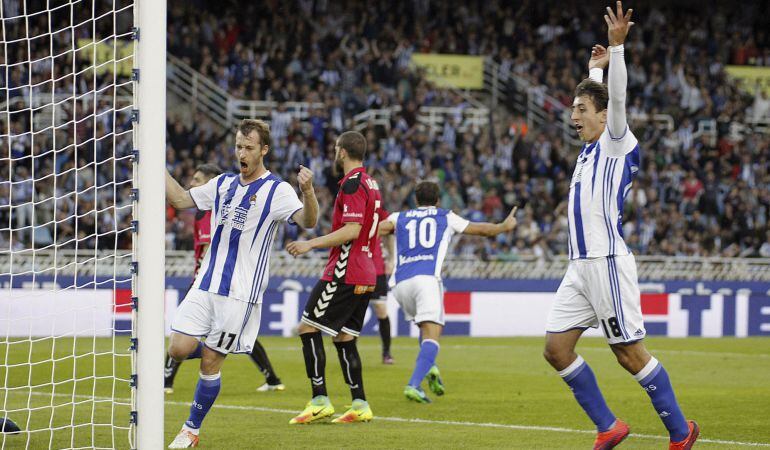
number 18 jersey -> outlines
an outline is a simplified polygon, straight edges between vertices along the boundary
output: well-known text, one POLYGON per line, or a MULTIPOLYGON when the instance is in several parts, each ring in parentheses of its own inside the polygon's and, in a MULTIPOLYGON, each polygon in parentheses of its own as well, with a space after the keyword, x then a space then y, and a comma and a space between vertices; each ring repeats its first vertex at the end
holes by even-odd
POLYGON ((393 286, 400 282, 419 275, 428 275, 440 278, 442 267, 452 235, 463 232, 468 225, 468 221, 448 210, 434 207, 420 207, 416 209, 391 214, 386 220, 393 223, 396 245, 394 253, 394 267, 389 284, 393 286))

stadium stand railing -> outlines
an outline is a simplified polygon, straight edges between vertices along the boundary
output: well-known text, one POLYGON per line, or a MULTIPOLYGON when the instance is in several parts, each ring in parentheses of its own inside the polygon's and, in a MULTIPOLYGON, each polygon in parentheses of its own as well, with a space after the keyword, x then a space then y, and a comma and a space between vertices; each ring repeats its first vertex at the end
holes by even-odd
MULTIPOLYGON (((279 102, 246 100, 236 98, 207 77, 191 67, 178 58, 168 54, 167 88, 186 102, 192 112, 202 112, 224 128, 228 128, 235 121, 245 118, 256 118, 270 120, 271 112, 279 106, 279 102)), ((489 110, 482 103, 460 90, 447 88, 448 91, 462 98, 470 107, 445 107, 423 106, 418 109, 417 120, 433 133, 441 132, 445 122, 456 117, 461 118, 460 131, 466 131, 469 127, 478 129, 489 124, 489 110)), ((402 109, 399 105, 390 108, 367 110, 353 117, 353 129, 362 130, 371 122, 389 129, 392 115, 402 109)), ((291 115, 302 122, 306 122, 314 108, 323 108, 325 104, 304 102, 284 102, 283 104, 291 115)))
MULTIPOLYGON (((424 126, 433 134, 441 132, 446 121, 460 118, 460 123, 457 128, 461 133, 470 129, 477 131, 489 124, 489 110, 484 107, 429 107, 425 106, 418 109, 417 121, 424 126)), ((368 110, 353 116, 353 128, 358 131, 362 131, 370 125, 377 125, 389 130, 391 126, 391 119, 394 114, 401 111, 400 105, 389 108, 368 110)))
POLYGON ((185 101, 193 112, 199 111, 224 128, 228 128, 232 122, 228 106, 230 95, 210 79, 172 55, 167 54, 167 89, 185 101))
MULTIPOLYGON (((250 118, 269 119, 271 111, 278 107, 278 103, 271 101, 253 101, 236 99, 214 82, 179 59, 169 54, 168 56, 167 85, 169 90, 186 101, 193 112, 201 111, 221 126, 227 128, 235 121, 244 118, 250 118)), ((287 111, 294 117, 303 121, 309 117, 312 109, 318 107, 323 107, 323 103, 291 102, 286 102, 287 111)))
MULTIPOLYGON (((501 74, 500 65, 491 58, 487 58, 484 68, 484 91, 489 99, 491 108, 498 108, 501 98, 508 99, 515 112, 523 115, 526 119, 528 127, 543 126, 552 122, 552 112, 557 116, 557 123, 553 124, 557 126, 565 142, 575 146, 583 145, 571 124, 570 115, 570 110, 559 100, 547 94, 545 86, 536 86, 525 78, 513 73, 501 74)), ((630 114, 630 121, 642 124, 650 122, 655 126, 665 131, 671 132, 677 128, 674 119, 671 115, 658 113, 650 115, 643 113, 641 114, 630 114)), ((693 137, 695 139, 705 136, 713 146, 717 143, 717 125, 715 119, 702 119, 697 122, 693 137)), ((738 138, 748 130, 765 133, 770 133, 770 121, 764 120, 746 124, 734 123, 731 132, 732 137, 738 138)))
MULTIPOLYGON (((636 255, 640 280, 687 280, 754 281, 770 282, 770 258, 681 257, 636 255)), ((450 256, 446 260, 444 274, 445 278, 466 279, 472 278, 505 279, 559 279, 566 273, 568 262, 567 257, 539 258, 529 255, 520 255, 514 260, 496 260, 484 261, 477 258, 450 256)), ((122 258, 130 252, 87 253, 70 250, 15 253, 12 262, 15 276, 34 277, 67 276, 77 275, 86 279, 90 277, 113 275, 113 265, 106 260, 94 265, 95 258, 122 258), (106 273, 98 273, 101 268, 106 273)), ((327 259, 325 254, 314 254, 309 257, 295 258, 283 253, 276 253, 271 258, 271 275, 283 277, 316 277, 322 271, 327 259)), ((192 272, 194 256, 192 251, 166 251, 166 276, 189 276, 192 272)), ((9 272, 11 261, 7 254, 1 254, 0 259, 0 272, 9 272)), ((130 265, 123 263, 117 266, 129 273, 130 265)))

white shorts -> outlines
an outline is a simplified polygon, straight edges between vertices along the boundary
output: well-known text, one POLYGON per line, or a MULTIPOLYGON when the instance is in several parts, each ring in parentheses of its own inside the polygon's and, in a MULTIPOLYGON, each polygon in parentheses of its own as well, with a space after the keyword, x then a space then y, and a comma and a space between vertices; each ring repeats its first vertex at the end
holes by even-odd
POLYGON ((547 321, 546 330, 551 333, 564 332, 568 330, 600 326, 609 344, 628 343, 643 339, 646 335, 642 313, 636 266, 634 256, 629 255, 570 261, 567 271, 559 287, 547 321))
POLYGON ((209 348, 222 354, 235 353, 250 353, 256 340, 260 326, 261 304, 253 304, 197 289, 192 287, 177 310, 171 328, 175 332, 200 338, 206 338, 202 341, 209 348))
POLYGON ((393 289, 393 294, 404 313, 406 320, 412 320, 416 323, 429 322, 433 322, 443 326, 444 322, 443 285, 440 279, 436 277, 427 275, 419 275, 397 283, 393 289))

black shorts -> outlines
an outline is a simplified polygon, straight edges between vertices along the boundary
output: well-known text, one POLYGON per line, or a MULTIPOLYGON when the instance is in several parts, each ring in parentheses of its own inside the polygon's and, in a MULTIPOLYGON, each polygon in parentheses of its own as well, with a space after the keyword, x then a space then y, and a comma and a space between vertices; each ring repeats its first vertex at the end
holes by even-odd
POLYGON ((340 331, 354 336, 359 336, 373 288, 372 286, 349 285, 335 281, 330 281, 319 280, 310 294, 301 321, 306 324, 319 329, 335 337, 340 331))
POLYGON ((371 302, 387 302, 388 286, 388 275, 382 274, 377 276, 376 285, 374 291, 371 295, 371 302))

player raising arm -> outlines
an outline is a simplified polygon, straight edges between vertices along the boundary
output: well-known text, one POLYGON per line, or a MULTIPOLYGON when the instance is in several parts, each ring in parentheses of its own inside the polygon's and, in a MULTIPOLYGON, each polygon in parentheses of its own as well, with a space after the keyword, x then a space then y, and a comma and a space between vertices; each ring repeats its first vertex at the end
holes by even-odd
POLYGON ((395 249, 393 253, 393 272, 389 282, 407 320, 415 321, 421 332, 420 349, 412 375, 404 391, 405 398, 421 403, 431 402, 421 387, 422 380, 427 377, 429 387, 435 395, 443 395, 445 390, 435 361, 439 350, 438 340, 444 325, 443 284, 441 278, 442 266, 452 235, 458 233, 491 237, 511 231, 516 227, 515 207, 503 222, 497 224, 469 222, 450 211, 437 207, 440 198, 438 185, 433 182, 420 182, 415 189, 417 209, 392 214, 379 225, 379 234, 384 235, 391 233, 395 235, 395 249))
POLYGON ((570 185, 568 204, 569 240, 569 266, 556 295, 546 326, 547 333, 544 356, 569 386, 578 402, 596 426, 598 432, 593 449, 612 449, 629 434, 629 427, 612 413, 606 403, 591 369, 583 358, 575 353, 576 343, 587 327, 601 327, 610 346, 618 361, 644 388, 670 435, 670 449, 690 449, 698 436, 700 430, 694 421, 686 421, 680 409, 667 373, 659 361, 650 355, 642 342, 645 335, 635 261, 621 235, 624 199, 640 166, 639 143, 626 124, 625 107, 627 79, 623 44, 630 28, 632 11, 623 12, 622 5, 618 0, 615 11, 608 7, 604 17, 608 26, 609 50, 595 45, 590 63, 590 79, 582 81, 576 88, 571 117, 581 139, 585 142, 579 155, 570 185), (609 61, 608 87, 602 84, 602 70, 609 61))
POLYGON ((228 353, 250 353, 258 333, 262 298, 269 279, 269 258, 276 227, 284 221, 295 222, 306 228, 312 228, 317 222, 318 206, 312 183, 312 172, 301 166, 298 177, 303 199, 299 200, 293 188, 265 168, 263 158, 269 152, 270 133, 268 125, 263 121, 246 119, 239 124, 236 135, 236 153, 240 166, 240 174, 221 174, 201 186, 185 190, 167 173, 166 178, 166 193, 169 203, 177 209, 196 207, 200 210, 212 210, 213 238, 195 280, 174 317, 168 354, 180 363, 197 349, 202 338, 204 344, 201 351, 200 374, 187 422, 168 448, 185 448, 197 446, 200 427, 221 389, 220 369, 228 353))
MULTIPOLYGON (((196 210, 193 235, 194 241, 194 265, 193 282, 197 275, 211 241, 211 211, 196 210)), ((281 391, 286 389, 276 374, 265 350, 259 341, 255 340, 250 357, 265 377, 265 383, 258 388, 257 392, 281 391)), ((203 186, 209 181, 223 172, 218 166, 211 164, 202 164, 197 167, 190 183, 191 187, 203 186)), ((164 389, 167 394, 173 394, 173 386, 175 378, 181 364, 167 354, 164 371, 164 389)), ((188 356, 188 360, 201 358, 203 343, 199 342, 195 351, 188 356)))

